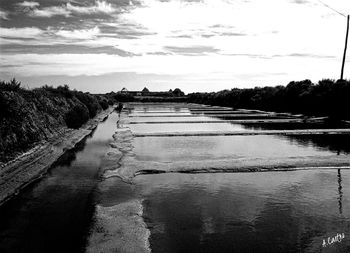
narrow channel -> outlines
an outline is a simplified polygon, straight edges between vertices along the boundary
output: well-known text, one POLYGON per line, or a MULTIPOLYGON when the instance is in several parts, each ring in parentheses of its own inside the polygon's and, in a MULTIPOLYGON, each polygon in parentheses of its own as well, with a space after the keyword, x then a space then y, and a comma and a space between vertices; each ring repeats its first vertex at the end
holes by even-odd
POLYGON ((116 128, 117 114, 113 112, 105 121, 100 123, 95 130, 74 148, 63 155, 41 179, 27 187, 18 195, 0 207, 0 252, 44 252, 84 252, 90 223, 94 212, 94 195, 97 185, 100 180, 100 175, 103 159, 116 128))

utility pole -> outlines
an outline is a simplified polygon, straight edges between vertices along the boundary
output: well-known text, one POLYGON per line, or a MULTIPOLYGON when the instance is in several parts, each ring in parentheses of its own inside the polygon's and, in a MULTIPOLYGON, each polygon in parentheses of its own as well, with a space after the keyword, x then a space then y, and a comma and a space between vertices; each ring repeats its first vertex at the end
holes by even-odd
POLYGON ((346 35, 345 46, 344 51, 342 64, 341 75, 340 80, 343 80, 344 68, 346 57, 347 46, 348 40, 349 27, 349 23, 350 15, 347 15, 347 28, 346 35))

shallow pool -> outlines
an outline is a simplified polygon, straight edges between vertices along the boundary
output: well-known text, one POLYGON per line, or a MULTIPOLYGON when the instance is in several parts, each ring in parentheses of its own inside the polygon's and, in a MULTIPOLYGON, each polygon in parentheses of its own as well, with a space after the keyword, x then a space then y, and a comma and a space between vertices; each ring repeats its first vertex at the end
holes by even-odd
POLYGON ((152 232, 150 240, 152 252, 349 252, 350 246, 350 197, 350 171, 335 171, 312 171, 222 174, 173 174, 138 176, 135 180, 137 191, 143 197, 144 213, 144 218, 152 232), (340 241, 330 244, 328 238, 334 238, 339 233, 346 237, 340 241), (323 239, 327 243, 323 248, 323 239))

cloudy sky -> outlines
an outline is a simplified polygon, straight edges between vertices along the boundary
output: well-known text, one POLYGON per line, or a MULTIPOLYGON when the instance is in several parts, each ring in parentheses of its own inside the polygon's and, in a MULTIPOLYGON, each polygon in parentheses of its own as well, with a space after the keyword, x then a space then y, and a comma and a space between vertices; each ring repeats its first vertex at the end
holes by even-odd
MULTIPOLYGON (((213 91, 236 87, 250 87, 272 85, 284 85, 293 80, 310 79, 314 81, 324 78, 339 78, 345 36, 346 18, 324 5, 328 5, 343 14, 350 14, 350 0, 323 0, 323 4, 318 0, 96 0, 36 0, 32 1, 0 0, 0 80, 15 77, 31 88, 45 84, 54 85, 67 84, 71 87, 92 92, 119 91, 123 86, 131 90, 137 90, 146 86, 151 90, 165 90, 178 87, 186 92, 199 91, 213 91)), ((350 61, 344 75, 350 79, 350 61)))

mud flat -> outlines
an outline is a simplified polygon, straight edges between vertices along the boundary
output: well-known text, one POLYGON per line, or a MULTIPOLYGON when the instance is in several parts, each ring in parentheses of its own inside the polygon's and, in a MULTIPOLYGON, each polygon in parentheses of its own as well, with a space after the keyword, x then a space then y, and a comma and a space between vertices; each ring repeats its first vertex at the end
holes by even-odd
POLYGON ((133 200, 109 207, 97 206, 95 214, 95 222, 91 232, 86 251, 87 253, 104 252, 112 252, 135 253, 133 252, 146 253, 151 252, 148 239, 150 235, 150 231, 146 227, 146 225, 142 219, 143 209, 141 201, 137 200, 133 200))
POLYGON ((41 177, 51 166, 56 160, 68 150, 73 148, 78 143, 93 131, 101 121, 105 120, 114 108, 110 108, 100 113, 94 118, 89 121, 79 129, 75 130, 66 128, 54 138, 51 138, 49 141, 43 142, 34 148, 17 158, 3 166, 0 171, 0 205, 1 205, 26 186, 41 177))
MULTIPOLYGON (((264 113, 256 114, 243 113, 241 114, 210 114, 211 117, 218 117, 237 118, 272 118, 281 117, 278 115, 273 113, 269 114, 262 114, 264 113)), ((200 114, 163 114, 161 115, 157 114, 151 115, 153 114, 143 115, 134 115, 132 114, 128 116, 133 118, 136 117, 144 118, 151 117, 189 117, 204 116, 200 114)))
POLYGON ((300 129, 298 130, 268 130, 246 131, 212 131, 190 132, 165 132, 143 133, 134 133, 134 137, 163 137, 184 136, 233 136, 238 135, 236 136, 251 135, 309 135, 332 134, 350 134, 350 129, 300 129))
POLYGON ((159 161, 139 161, 133 157, 127 157, 125 158, 122 166, 115 170, 107 171, 104 175, 105 178, 114 177, 118 177, 127 182, 132 182, 133 178, 139 175, 148 174, 173 173, 190 173, 194 174, 199 173, 227 173, 250 172, 262 172, 285 171, 323 169, 350 169, 349 157, 346 155, 337 156, 331 155, 330 156, 298 157, 285 157, 277 159, 263 158, 240 158, 197 161, 194 160, 190 161, 165 162, 159 161))
MULTIPOLYGON (((231 122, 231 123, 244 124, 251 124, 272 123, 304 123, 304 120, 300 119, 295 119, 290 118, 286 119, 279 119, 257 120, 253 119, 243 120, 234 120, 236 119, 230 120, 199 120, 193 121, 195 120, 191 120, 185 121, 187 120, 171 121, 130 121, 129 124, 172 124, 179 123, 183 124, 184 123, 188 124, 197 123, 222 123, 220 124, 231 122)), ((322 120, 314 119, 310 118, 307 122, 318 123, 322 123, 323 121, 322 120)))
MULTIPOLYGON (((136 252, 145 253, 151 252, 149 242, 150 232, 142 217, 143 211, 142 199, 136 197, 132 197, 117 203, 99 203, 96 207, 93 222, 90 231, 86 251, 87 253, 104 252, 119 252, 132 253, 136 252)), ((103 179, 100 183, 98 189, 102 192, 101 195, 105 195, 106 193, 104 188, 115 187, 119 184, 129 185, 130 181, 127 177, 119 176, 123 180, 117 183, 105 175, 112 171, 119 170, 123 165, 126 157, 133 157, 133 146, 132 141, 134 137, 128 127, 123 127, 126 119, 123 117, 113 136, 113 141, 109 143, 110 148, 105 157, 106 163, 103 167, 104 173, 103 179)))

